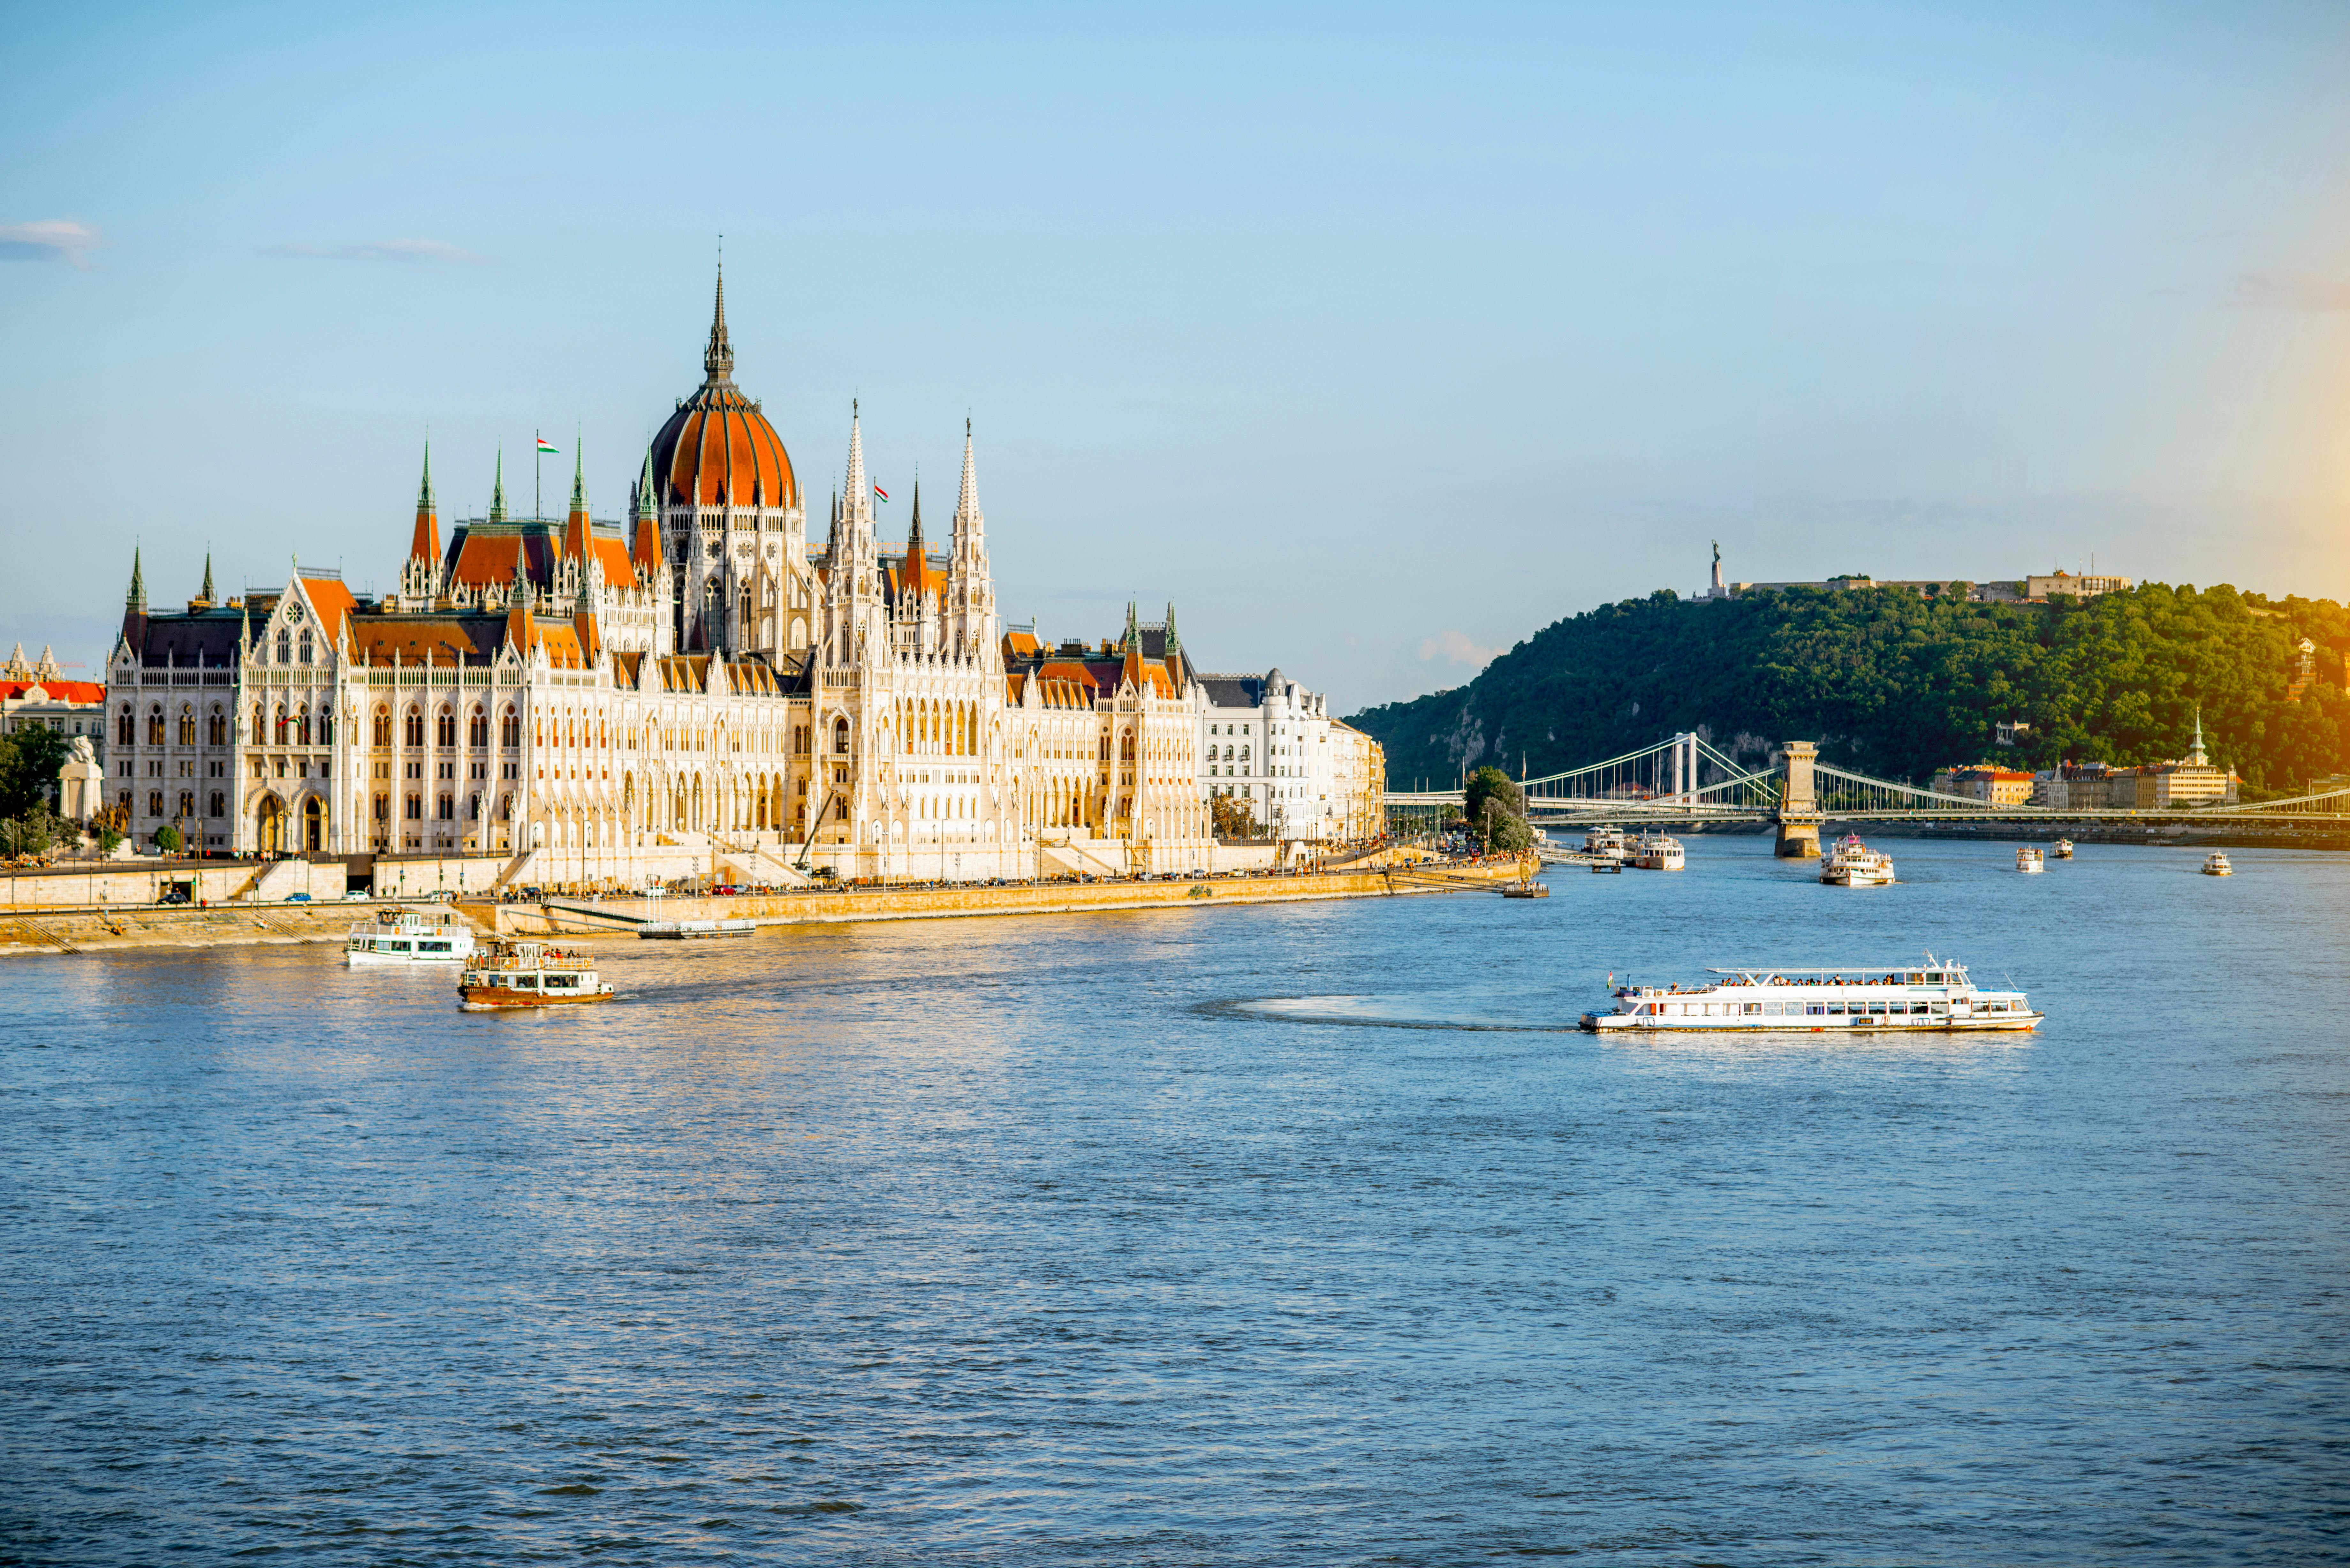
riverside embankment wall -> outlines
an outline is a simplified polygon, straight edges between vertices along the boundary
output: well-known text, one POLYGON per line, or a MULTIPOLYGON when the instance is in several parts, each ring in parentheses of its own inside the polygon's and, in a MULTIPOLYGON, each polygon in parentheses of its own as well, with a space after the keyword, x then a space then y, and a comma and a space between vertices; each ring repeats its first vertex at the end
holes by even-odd
POLYGON ((540 904, 460 905, 478 924, 513 934, 631 935, 639 921, 752 919, 762 927, 998 915, 1048 914, 1175 908, 1197 909, 1489 888, 1518 875, 1511 866, 1452 868, 1450 881, 1377 871, 1321 873, 1195 881, 858 889, 757 896, 585 901, 557 899, 540 904))
MULTIPOLYGON (((752 919, 763 926, 1179 908, 1200 909, 1448 891, 1489 891, 1518 873, 1505 862, 1487 866, 1446 867, 1440 873, 1349 871, 1195 882, 1120 882, 990 888, 972 886, 737 897, 534 903, 462 903, 454 909, 483 932, 633 938, 637 920, 752 919)), ((0 954, 88 953, 137 949, 340 941, 353 922, 385 906, 447 910, 450 905, 385 902, 235 905, 208 909, 138 907, 0 910, 0 954)))

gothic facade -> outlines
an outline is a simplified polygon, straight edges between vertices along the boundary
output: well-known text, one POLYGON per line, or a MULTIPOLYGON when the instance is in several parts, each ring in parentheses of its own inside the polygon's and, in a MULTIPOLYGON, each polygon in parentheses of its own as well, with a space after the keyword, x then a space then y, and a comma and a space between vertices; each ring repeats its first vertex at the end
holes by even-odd
POLYGON ((624 522, 592 517, 578 461, 563 523, 510 518, 500 469, 488 516, 457 522, 444 545, 428 457, 396 592, 362 599, 332 572, 296 566, 284 589, 217 602, 210 585, 182 611, 153 611, 137 565, 110 669, 110 798, 142 837, 167 825, 212 850, 506 858, 509 879, 627 883, 702 873, 773 883, 806 877, 972 879, 1217 867, 1201 750, 1209 700, 1173 627, 1128 619, 1120 638, 1047 648, 1030 628, 1000 625, 969 427, 957 499, 942 549, 925 535, 918 488, 905 540, 881 538, 858 410, 851 409, 844 493, 831 504, 827 539, 812 546, 796 471, 772 425, 735 384, 721 281, 699 389, 680 403, 646 453, 624 522))

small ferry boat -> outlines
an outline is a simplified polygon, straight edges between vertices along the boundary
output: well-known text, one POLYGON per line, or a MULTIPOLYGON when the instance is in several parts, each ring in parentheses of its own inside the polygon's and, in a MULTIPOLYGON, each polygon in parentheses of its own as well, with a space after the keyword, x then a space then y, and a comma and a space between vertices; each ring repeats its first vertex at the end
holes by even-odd
POLYGON ((2074 846, 2073 841, 2061 837, 2054 845, 2051 851, 2051 857, 2061 860, 2073 858, 2074 855, 2074 846))
POLYGON ((463 963, 476 950, 472 928, 451 915, 388 909, 378 911, 373 919, 354 923, 346 938, 346 961, 351 968, 383 964, 463 963))
POLYGON ((2019 846, 2016 854, 2016 868, 2019 873, 2031 874, 2042 874, 2045 869, 2043 852, 2037 846, 2019 846))
POLYGON ((640 940, 701 940, 732 938, 748 938, 755 934, 755 922, 747 919, 729 919, 649 922, 639 927, 637 933, 640 940))
POLYGON ((1527 877, 1505 884, 1502 889, 1503 897, 1512 898, 1544 898, 1549 897, 1550 889, 1546 884, 1527 877))
POLYGON ((2221 877, 2232 875, 2232 867, 2226 854, 2220 851, 2214 851, 2204 860, 2201 869, 2204 874, 2221 877))
POLYGON ((1602 825, 1588 829, 1583 841, 1582 853, 1587 856, 1622 861, 1627 853, 1626 836, 1618 827, 1602 825))
POLYGON ((463 969, 460 987, 461 1007, 471 1010, 589 1003, 608 1001, 615 995, 610 985, 601 982, 590 957, 538 941, 495 939, 463 969))
POLYGON ((1685 848, 1678 839, 1660 833, 1645 833, 1631 840, 1627 847, 1627 859, 1636 869, 1677 871, 1685 868, 1685 848))
POLYGON ((1822 864, 1819 880, 1825 885, 1855 887, 1891 885, 1895 881, 1894 864, 1887 855, 1868 848, 1857 836, 1849 834, 1835 841, 1822 864))
POLYGON ((1706 971, 1720 978, 1703 986, 1666 988, 1623 986, 1612 990, 1613 1011, 1584 1014, 1579 1024, 1586 1032, 1722 1032, 2030 1031, 2043 1021, 2022 992, 1979 990, 1963 966, 1929 958, 1924 963, 1881 969, 1716 969, 1706 971))

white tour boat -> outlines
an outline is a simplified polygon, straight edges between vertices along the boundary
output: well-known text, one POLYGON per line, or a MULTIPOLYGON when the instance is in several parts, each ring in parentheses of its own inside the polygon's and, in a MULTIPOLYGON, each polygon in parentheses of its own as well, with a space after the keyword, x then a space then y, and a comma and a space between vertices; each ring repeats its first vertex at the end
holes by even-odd
POLYGON ((461 1007, 470 1010, 592 1003, 612 1000, 613 988, 601 981, 589 955, 535 940, 496 939, 463 971, 460 985, 461 1007))
POLYGON ((2072 859, 2074 855, 2074 846, 2072 840, 2061 837, 2054 845, 2051 853, 2053 859, 2072 859))
POLYGON ((1661 833, 1644 833, 1632 839, 1627 847, 1626 861, 1637 869, 1677 871, 1685 868, 1685 850, 1679 840, 1661 833))
POLYGON ((1819 881, 1833 886, 1854 887, 1891 885, 1895 880, 1894 864, 1887 855, 1868 848, 1857 836, 1849 834, 1835 841, 1822 864, 1819 881))
POLYGON ((1982 991, 1972 984, 1964 967, 1929 957, 1922 963, 1889 969, 1717 969, 1707 971, 1721 978, 1704 986, 1659 988, 1626 985, 1613 990, 1614 1011, 1583 1015, 1579 1026, 1594 1033, 1624 1031, 1721 1032, 2030 1031, 2043 1021, 2021 991, 1982 991))
POLYGON ((2220 851, 2213 851, 2204 861, 2201 869, 2204 874, 2223 877, 2232 875, 2232 867, 2226 854, 2220 851))
POLYGON ((1582 844, 1582 853, 1587 856, 1621 861, 1627 855, 1627 841, 1622 829, 1610 826, 1597 826, 1587 830, 1582 844))
POLYGON ((2043 852, 2039 847, 2026 845, 2019 846, 2016 853, 2016 868, 2019 873, 2031 874, 2042 874, 2045 869, 2043 852))
POLYGON ((452 916, 397 909, 382 909, 371 919, 355 923, 347 936, 346 962, 352 967, 380 964, 462 963, 472 956, 476 947, 471 928, 452 916))

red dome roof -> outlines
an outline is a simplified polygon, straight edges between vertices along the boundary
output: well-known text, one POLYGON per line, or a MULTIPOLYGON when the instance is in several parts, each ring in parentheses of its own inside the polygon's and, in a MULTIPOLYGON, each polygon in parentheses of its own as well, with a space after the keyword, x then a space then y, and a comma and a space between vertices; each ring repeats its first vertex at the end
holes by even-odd
POLYGON ((650 454, 653 472, 665 503, 791 508, 802 505, 795 472, 782 441, 757 406, 743 395, 731 378, 733 358, 724 322, 722 274, 711 337, 705 354, 706 381, 694 396, 683 402, 654 439, 650 454))

